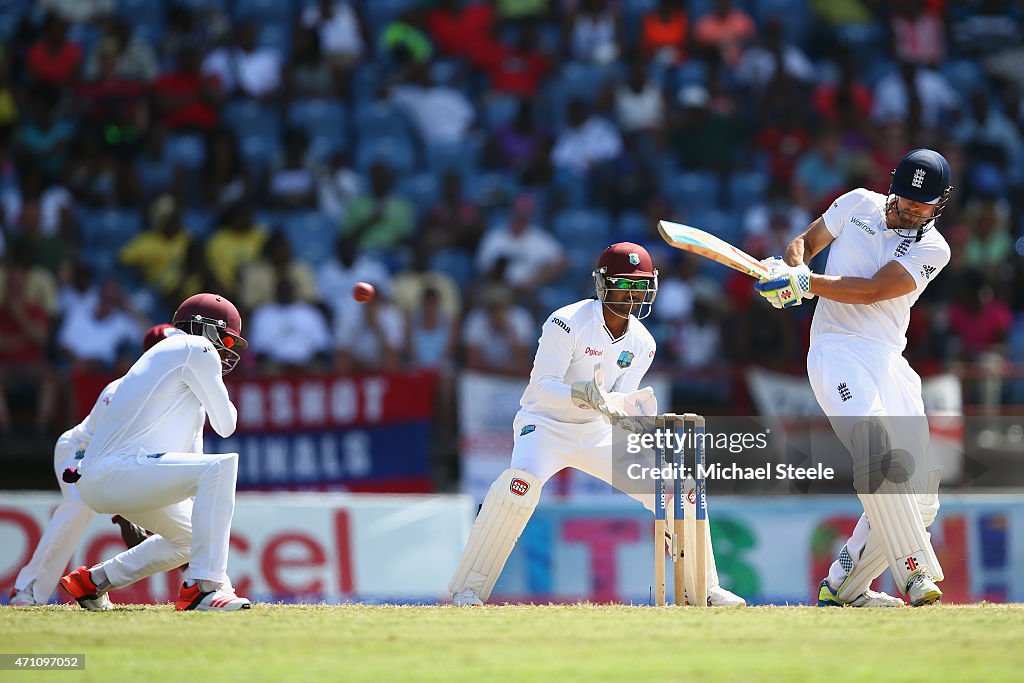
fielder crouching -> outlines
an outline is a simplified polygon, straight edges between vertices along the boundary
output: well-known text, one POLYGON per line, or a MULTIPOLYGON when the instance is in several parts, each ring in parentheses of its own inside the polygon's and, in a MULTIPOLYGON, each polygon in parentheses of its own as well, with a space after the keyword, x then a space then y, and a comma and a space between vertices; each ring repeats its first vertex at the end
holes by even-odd
MULTIPOLYGON (((594 272, 597 298, 578 301, 555 311, 543 325, 530 380, 514 423, 514 445, 510 469, 505 470, 490 487, 450 585, 453 606, 478 606, 487 601, 514 546, 537 505, 545 482, 560 470, 571 466, 613 485, 613 423, 629 428, 630 415, 656 415, 658 410, 651 387, 638 388, 655 357, 656 343, 640 320, 649 315, 657 290, 657 272, 647 251, 637 244, 625 242, 610 246, 603 253, 594 272)), ((712 551, 708 569, 709 605, 727 607, 744 606, 743 599, 720 587, 712 551)), ((654 493, 626 492, 650 510, 654 511, 654 493)))
POLYGON ((145 353, 123 377, 86 451, 77 487, 83 501, 96 512, 115 513, 155 534, 129 550, 90 568, 81 567, 60 579, 60 585, 85 608, 95 610, 104 593, 189 562, 189 568, 175 604, 177 610, 233 611, 250 608, 250 601, 236 595, 227 576, 230 528, 234 509, 238 454, 203 454, 203 429, 207 415, 214 430, 225 438, 234 432, 238 414, 229 397, 222 377, 234 367, 247 343, 241 335, 241 318, 233 303, 215 294, 198 294, 182 302, 171 322, 186 333, 169 337, 145 353))

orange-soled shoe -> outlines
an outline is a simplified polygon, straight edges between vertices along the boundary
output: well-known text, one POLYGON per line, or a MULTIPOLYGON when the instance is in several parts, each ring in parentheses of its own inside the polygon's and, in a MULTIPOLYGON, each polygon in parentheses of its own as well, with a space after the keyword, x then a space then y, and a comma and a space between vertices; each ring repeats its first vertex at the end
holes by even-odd
POLYGON ((91 576, 87 567, 81 566, 59 580, 59 584, 82 608, 93 611, 102 611, 112 609, 112 605, 106 593, 101 594, 91 576))
POLYGON ((252 608, 249 600, 238 596, 231 592, 220 590, 204 592, 200 590, 198 581, 190 587, 183 583, 174 607, 178 611, 234 611, 252 608))

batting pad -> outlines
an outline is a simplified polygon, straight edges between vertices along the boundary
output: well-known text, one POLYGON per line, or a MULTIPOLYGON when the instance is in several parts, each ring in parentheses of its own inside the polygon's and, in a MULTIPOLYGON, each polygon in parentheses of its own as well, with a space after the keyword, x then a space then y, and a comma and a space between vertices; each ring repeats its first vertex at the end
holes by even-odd
POLYGON ((539 501, 543 484, 539 479, 524 470, 512 468, 505 470, 490 487, 473 527, 456 571, 449 585, 449 591, 455 594, 471 588, 482 601, 486 602, 510 554, 539 501))
MULTIPOLYGON (((860 557, 837 592, 838 599, 843 602, 850 602, 867 590, 873 581, 886 569, 888 565, 879 534, 871 530, 860 557)), ((939 511, 938 493, 941 477, 941 468, 930 469, 927 492, 916 495, 916 503, 925 528, 930 527, 939 511)), ((929 569, 936 580, 942 580, 943 576, 941 567, 936 557, 934 564, 930 565, 929 569)), ((850 554, 848 546, 844 546, 842 553, 850 554)), ((926 534, 930 548, 930 534, 926 534)))

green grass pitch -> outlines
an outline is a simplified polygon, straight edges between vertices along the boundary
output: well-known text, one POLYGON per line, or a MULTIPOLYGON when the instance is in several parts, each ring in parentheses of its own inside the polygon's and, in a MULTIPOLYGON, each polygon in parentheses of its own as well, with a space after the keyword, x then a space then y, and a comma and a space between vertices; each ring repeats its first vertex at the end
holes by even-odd
POLYGON ((255 605, 251 611, 231 614, 174 612, 170 606, 125 606, 107 613, 88 613, 76 607, 0 608, 0 650, 35 654, 86 653, 85 671, 0 673, 0 680, 125 681, 148 683, 203 681, 389 681, 504 681, 762 681, 1019 680, 1024 663, 1024 605, 939 606, 920 609, 875 610, 774 607, 720 610, 584 605, 562 606, 489 606, 485 608, 255 605))

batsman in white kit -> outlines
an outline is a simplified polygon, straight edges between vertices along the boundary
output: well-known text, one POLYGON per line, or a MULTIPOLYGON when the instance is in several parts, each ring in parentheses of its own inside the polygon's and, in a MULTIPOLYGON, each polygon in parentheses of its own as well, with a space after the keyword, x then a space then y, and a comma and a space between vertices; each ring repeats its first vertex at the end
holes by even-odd
POLYGON ((924 465, 929 436, 919 378, 903 356, 911 306, 951 259, 949 245, 934 226, 952 191, 950 166, 942 155, 929 149, 915 149, 904 156, 894 170, 888 196, 858 188, 840 197, 789 246, 784 258, 763 261, 772 271, 754 287, 777 308, 789 308, 814 295, 821 297, 813 316, 807 365, 812 390, 838 436, 853 456, 854 484, 865 511, 819 589, 818 605, 903 606, 903 600, 869 590, 872 581, 889 567, 896 584, 914 607, 940 601, 942 572, 927 531, 938 511, 939 471, 924 465), (806 264, 827 245, 830 249, 824 274, 812 274, 806 264))
MULTIPOLYGON (((18 573, 10 597, 10 606, 27 607, 47 604, 83 533, 95 513, 81 499, 77 487, 63 480, 62 475, 65 469, 79 464, 98 424, 103 420, 121 379, 116 379, 104 387, 90 412, 83 421, 59 436, 54 449, 54 467, 64 501, 55 510, 29 561, 18 573)), ((145 333, 142 347, 143 353, 172 333, 182 333, 169 324, 161 324, 152 327, 145 333)), ((109 607, 109 599, 105 594, 99 597, 99 605, 109 607)))
POLYGON ((86 450, 77 487, 83 501, 96 512, 116 513, 154 534, 140 544, 92 568, 81 567, 59 580, 62 587, 86 609, 100 609, 103 593, 189 562, 188 572, 175 603, 176 610, 231 611, 250 608, 250 601, 235 594, 227 575, 230 530, 234 507, 238 454, 204 454, 202 439, 206 417, 216 433, 227 438, 236 428, 237 412, 229 397, 222 377, 234 367, 247 343, 241 335, 241 318, 235 306, 223 296, 206 293, 187 298, 175 313, 171 323, 186 333, 169 337, 145 353, 123 377, 86 450))
MULTIPOLYGON (((488 600, 510 554, 539 501, 543 487, 549 478, 566 467, 576 468, 613 485, 613 423, 657 414, 657 403, 651 387, 638 388, 655 357, 656 343, 640 320, 650 314, 657 291, 658 274, 647 251, 641 245, 625 242, 609 246, 601 256, 594 274, 597 298, 583 300, 556 310, 543 324, 532 372, 513 426, 514 442, 511 465, 491 484, 449 587, 453 606, 479 606, 488 600)), ((708 603, 713 606, 743 606, 745 601, 720 586, 712 552, 707 574, 708 603)), ((654 493, 626 492, 654 512, 654 493)))

